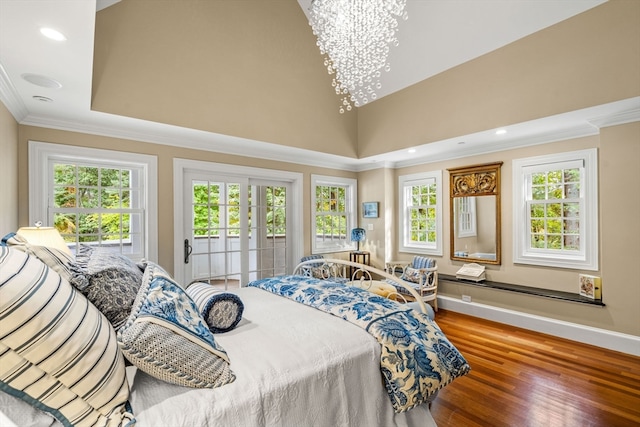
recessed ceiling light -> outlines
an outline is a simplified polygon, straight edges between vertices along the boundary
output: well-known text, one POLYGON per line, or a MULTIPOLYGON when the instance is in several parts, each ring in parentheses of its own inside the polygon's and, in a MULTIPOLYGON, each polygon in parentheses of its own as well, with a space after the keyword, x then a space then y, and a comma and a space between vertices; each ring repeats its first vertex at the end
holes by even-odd
POLYGON ((44 36, 50 39, 57 41, 65 41, 66 37, 60 32, 56 30, 51 28, 44 27, 40 29, 40 31, 44 36))
POLYGON ((507 130, 505 129, 499 129, 496 131, 496 135, 503 135, 507 133, 507 130))
POLYGON ((55 80, 45 76, 41 75, 28 73, 21 74, 21 76, 24 80, 28 82, 41 87, 57 89, 61 88, 62 84, 55 80))
POLYGON ((45 102, 52 102, 54 101, 50 98, 43 96, 36 95, 32 98, 38 101, 45 102))
POLYGON ((415 153, 416 151, 416 149, 412 148, 413 149, 409 149, 408 152, 409 153, 415 153))

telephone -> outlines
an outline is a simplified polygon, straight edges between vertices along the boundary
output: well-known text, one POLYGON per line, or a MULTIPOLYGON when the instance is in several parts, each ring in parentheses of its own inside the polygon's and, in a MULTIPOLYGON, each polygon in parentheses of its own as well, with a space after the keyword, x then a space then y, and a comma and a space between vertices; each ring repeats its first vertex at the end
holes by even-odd
POLYGON ((475 263, 470 263, 468 264, 463 264, 463 267, 458 270, 456 274, 456 278, 461 279, 475 281, 477 282, 485 280, 485 267, 479 264, 475 263))

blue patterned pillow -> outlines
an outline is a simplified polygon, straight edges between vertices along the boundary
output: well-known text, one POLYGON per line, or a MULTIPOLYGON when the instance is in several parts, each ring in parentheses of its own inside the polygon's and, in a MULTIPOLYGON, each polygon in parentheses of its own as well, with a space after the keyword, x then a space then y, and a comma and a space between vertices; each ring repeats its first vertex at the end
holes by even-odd
POLYGON ((129 388, 126 380, 124 360, 117 346, 115 332, 105 317, 63 278, 35 257, 10 247, 0 247, 0 317, 1 321, 0 346, 0 390, 52 415, 65 426, 124 425, 133 422, 128 406, 129 388))
POLYGON ((196 305, 183 289, 170 278, 163 269, 153 262, 147 262, 141 286, 139 290, 132 310, 124 326, 117 331, 117 339, 121 349, 128 360, 141 370, 161 380, 182 386, 202 388, 212 388, 221 386, 234 381, 235 377, 230 368, 229 360, 225 351, 215 340, 201 316, 196 305))
POLYGON ((242 318, 244 307, 243 303, 237 295, 219 290, 206 283, 200 283, 196 282, 191 284, 187 288, 187 293, 194 301, 212 333, 222 333, 227 332, 235 328, 242 318))

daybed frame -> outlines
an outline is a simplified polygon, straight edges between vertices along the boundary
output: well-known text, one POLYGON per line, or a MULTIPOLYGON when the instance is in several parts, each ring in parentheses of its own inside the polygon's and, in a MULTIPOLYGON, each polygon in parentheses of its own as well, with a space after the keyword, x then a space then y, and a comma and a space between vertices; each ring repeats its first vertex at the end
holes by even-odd
MULTIPOLYGON (((426 314, 428 313, 427 307, 421 297, 409 283, 392 274, 372 266, 340 259, 326 258, 320 258, 303 261, 294 268, 294 274, 312 277, 316 277, 347 285, 351 285, 359 282, 358 288, 369 289, 375 281, 389 282, 390 281, 406 289, 409 294, 415 299, 415 303, 419 306, 421 311, 426 314)), ((407 303, 407 299, 400 293, 395 290, 386 297, 407 303)))

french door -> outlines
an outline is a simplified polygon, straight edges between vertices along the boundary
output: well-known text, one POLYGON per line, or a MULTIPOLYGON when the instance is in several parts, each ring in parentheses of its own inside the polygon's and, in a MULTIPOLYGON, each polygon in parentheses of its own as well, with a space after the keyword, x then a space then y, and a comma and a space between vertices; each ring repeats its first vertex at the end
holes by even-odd
POLYGON ((290 237, 298 234, 293 232, 297 208, 290 202, 297 199, 292 182, 288 180, 223 174, 201 170, 184 170, 182 182, 182 236, 175 246, 180 246, 182 262, 182 281, 186 284, 196 281, 208 282, 222 289, 227 289, 246 285, 250 280, 290 273, 299 259, 299 241, 290 237))

